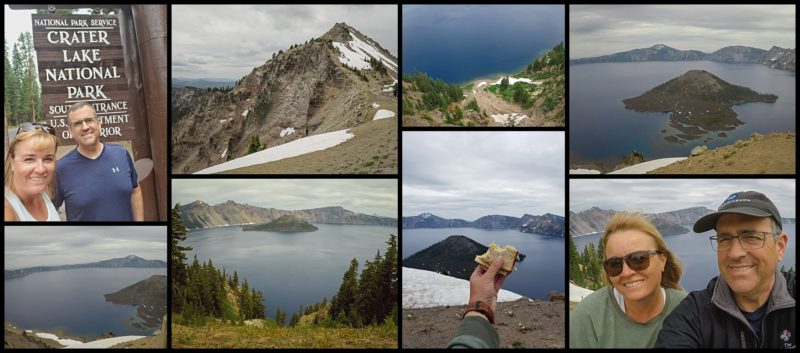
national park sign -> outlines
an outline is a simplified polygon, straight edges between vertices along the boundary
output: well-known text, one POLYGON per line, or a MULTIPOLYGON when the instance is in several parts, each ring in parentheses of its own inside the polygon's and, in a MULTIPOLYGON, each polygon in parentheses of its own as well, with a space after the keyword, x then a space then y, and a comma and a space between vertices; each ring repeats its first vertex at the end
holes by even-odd
POLYGON ((62 144, 75 144, 67 124, 67 113, 70 106, 76 102, 87 101, 92 104, 97 112, 97 117, 102 123, 101 135, 104 141, 134 140, 134 127, 128 113, 128 83, 125 75, 124 56, 120 33, 119 21, 116 15, 44 15, 32 14, 32 21, 34 46, 37 56, 39 80, 41 85, 43 109, 46 120, 57 129, 57 134, 62 144))

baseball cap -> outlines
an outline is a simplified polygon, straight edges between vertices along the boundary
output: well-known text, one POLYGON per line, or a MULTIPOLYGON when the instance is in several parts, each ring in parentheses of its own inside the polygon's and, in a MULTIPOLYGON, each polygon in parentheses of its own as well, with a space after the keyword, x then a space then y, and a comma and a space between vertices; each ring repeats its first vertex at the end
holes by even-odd
POLYGON ((744 191, 732 194, 726 198, 719 207, 717 212, 706 215, 697 220, 693 227, 694 232, 701 233, 713 229, 715 229, 718 217, 724 214, 732 213, 748 215, 758 217, 772 217, 782 229, 782 220, 777 208, 764 194, 753 191, 744 191))

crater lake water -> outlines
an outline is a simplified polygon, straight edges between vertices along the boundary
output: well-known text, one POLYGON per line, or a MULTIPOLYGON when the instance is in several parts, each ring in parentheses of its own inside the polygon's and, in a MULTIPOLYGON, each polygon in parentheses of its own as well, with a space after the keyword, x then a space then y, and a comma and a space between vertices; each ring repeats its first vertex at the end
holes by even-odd
POLYGON ((422 71, 429 76, 454 84, 498 73, 516 73, 523 67, 533 62, 535 58, 564 40, 564 5, 469 5, 404 5, 402 20, 402 72, 409 74, 422 71))
POLYGON ((787 70, 772 69, 762 64, 729 64, 706 61, 672 62, 606 63, 574 65, 569 66, 569 125, 570 163, 603 162, 608 169, 621 161, 622 157, 634 150, 642 152, 646 160, 670 157, 687 157, 693 147, 704 145, 713 148, 734 143, 738 140, 749 138, 754 131, 763 134, 773 132, 796 131, 796 100, 795 73, 787 70), (751 103, 733 106, 738 119, 745 123, 730 131, 725 131, 726 137, 719 137, 717 132, 707 134, 712 140, 705 142, 703 137, 679 145, 665 141, 664 136, 680 133, 669 125, 669 113, 642 113, 626 109, 621 100, 638 96, 671 79, 683 74, 690 70, 705 70, 732 84, 747 87, 759 93, 770 93, 778 96, 776 103, 751 103))
POLYGON ((136 305, 128 305, 114 304, 105 300, 104 294, 112 293, 155 275, 166 275, 167 268, 82 268, 35 273, 19 278, 5 280, 4 289, 5 321, 23 329, 33 329, 56 334, 64 333, 68 335, 94 339, 100 334, 110 331, 117 336, 132 335, 150 335, 161 326, 139 329, 130 324, 142 321, 136 317, 136 305))
MULTIPOLYGON (((665 236, 664 240, 669 248, 679 259, 683 263, 684 273, 680 281, 681 286, 688 291, 705 289, 710 279, 719 275, 716 252, 711 247, 709 236, 714 235, 714 230, 703 233, 695 233, 691 232, 679 235, 665 236)), ((783 265, 788 270, 791 266, 796 268, 796 224, 784 224, 784 231, 790 238, 783 259, 779 265, 778 269, 783 265)), ((603 233, 596 233, 572 238, 579 252, 582 252, 586 245, 590 243, 598 245, 603 233)), ((690 230, 693 225, 683 225, 690 230)))
POLYGON ((210 259, 216 268, 224 268, 229 275, 236 271, 240 280, 247 279, 249 287, 263 292, 268 317, 275 318, 276 306, 287 313, 287 324, 293 313, 298 312, 301 305, 305 307, 320 302, 325 296, 329 303, 340 287, 344 274, 349 267, 352 257, 359 261, 359 275, 366 260, 372 261, 379 250, 383 257, 388 246, 389 234, 398 234, 397 228, 380 226, 315 224, 320 229, 313 232, 289 233, 254 231, 242 231, 240 226, 231 226, 190 231, 182 245, 192 247, 187 256, 190 265, 195 254, 201 263, 210 259))
POLYGON ((529 298, 548 299, 548 291, 557 291, 565 293, 565 243, 563 237, 549 236, 521 232, 514 230, 487 230, 472 228, 418 228, 416 229, 403 229, 402 240, 402 258, 406 258, 452 235, 463 235, 477 242, 487 246, 493 241, 500 246, 511 245, 527 256, 523 261, 517 263, 517 271, 511 274, 504 283, 502 288, 529 298))

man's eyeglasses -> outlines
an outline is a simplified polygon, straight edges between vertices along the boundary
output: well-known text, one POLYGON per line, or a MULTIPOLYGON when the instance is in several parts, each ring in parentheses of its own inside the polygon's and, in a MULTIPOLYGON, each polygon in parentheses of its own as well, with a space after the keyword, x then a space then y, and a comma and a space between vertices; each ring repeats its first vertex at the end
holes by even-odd
POLYGON ((35 131, 40 130, 55 136, 56 135, 55 128, 50 125, 42 123, 29 122, 25 122, 20 125, 17 131, 17 135, 24 132, 35 131))
POLYGON ((608 259, 603 262, 604 269, 610 277, 614 277, 620 275, 623 269, 623 259, 626 264, 627 262, 628 267, 635 271, 641 271, 647 269, 650 264, 650 256, 653 255, 663 253, 659 250, 643 250, 637 251, 628 254, 623 257, 613 257, 608 259))
POLYGON ((722 252, 729 251, 732 247, 734 237, 739 239, 739 244, 745 249, 750 250, 755 250, 764 247, 767 236, 770 235, 775 236, 781 233, 777 233, 754 231, 744 231, 737 234, 739 235, 719 234, 709 237, 713 249, 718 252, 722 252))
POLYGON ((73 128, 75 128, 81 126, 85 123, 88 125, 92 125, 96 123, 98 121, 96 117, 88 117, 83 119, 67 123, 73 128))

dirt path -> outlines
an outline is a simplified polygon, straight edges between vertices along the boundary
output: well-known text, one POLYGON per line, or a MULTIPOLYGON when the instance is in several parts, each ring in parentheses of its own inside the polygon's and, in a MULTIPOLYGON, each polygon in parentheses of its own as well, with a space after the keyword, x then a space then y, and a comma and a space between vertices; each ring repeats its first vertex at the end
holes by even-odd
POLYGON ((796 138, 795 133, 775 133, 768 135, 753 134, 748 140, 740 140, 733 144, 717 148, 679 162, 652 171, 648 174, 794 174, 796 170, 796 138))
MULTIPOLYGON (((513 302, 498 303, 496 318, 496 326, 500 339, 500 348, 565 348, 565 303, 560 301, 555 302, 521 299, 513 302)), ((452 306, 421 309, 402 309, 402 348, 445 348, 447 344, 455 335, 464 306, 452 306)))

